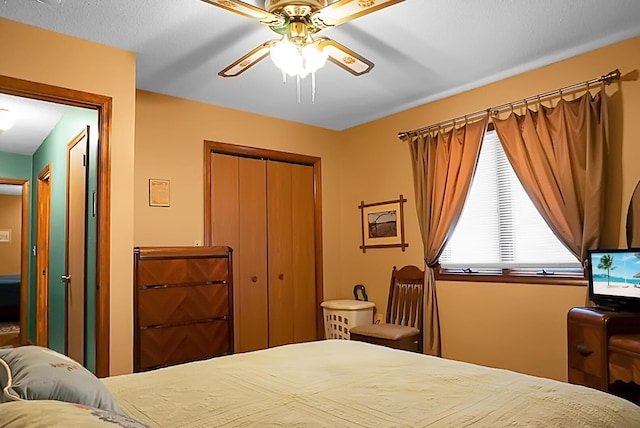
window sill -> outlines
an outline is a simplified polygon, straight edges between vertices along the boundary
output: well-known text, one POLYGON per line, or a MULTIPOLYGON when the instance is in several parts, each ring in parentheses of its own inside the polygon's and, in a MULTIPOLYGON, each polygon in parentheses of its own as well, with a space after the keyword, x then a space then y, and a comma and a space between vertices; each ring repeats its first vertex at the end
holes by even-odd
POLYGON ((450 272, 435 266, 434 271, 436 280, 451 281, 480 282, 487 282, 510 283, 575 286, 587 286, 587 279, 581 275, 561 275, 557 274, 551 275, 541 275, 530 273, 497 273, 493 274, 487 273, 472 273, 450 272))

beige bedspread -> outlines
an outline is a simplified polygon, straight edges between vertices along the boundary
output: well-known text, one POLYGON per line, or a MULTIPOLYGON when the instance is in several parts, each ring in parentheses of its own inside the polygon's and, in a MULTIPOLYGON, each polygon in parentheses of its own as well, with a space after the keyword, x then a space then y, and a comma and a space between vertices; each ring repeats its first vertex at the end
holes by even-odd
POLYGON ((155 427, 281 427, 304 426, 344 427, 589 427, 640 428, 640 408, 625 400, 587 388, 520 374, 390 349, 359 342, 340 340, 324 340, 310 343, 291 345, 166 368, 150 372, 108 378, 103 380, 126 414, 155 427))

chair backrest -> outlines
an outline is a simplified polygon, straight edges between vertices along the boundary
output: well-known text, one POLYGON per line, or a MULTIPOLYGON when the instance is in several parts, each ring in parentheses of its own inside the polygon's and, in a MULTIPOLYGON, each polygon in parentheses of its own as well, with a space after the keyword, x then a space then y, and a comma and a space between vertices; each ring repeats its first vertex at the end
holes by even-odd
POLYGON ((414 327, 418 329, 422 332, 423 298, 424 290, 424 271, 413 265, 407 265, 396 271, 395 265, 392 271, 388 302, 387 307, 387 315, 386 322, 401 325, 414 327))

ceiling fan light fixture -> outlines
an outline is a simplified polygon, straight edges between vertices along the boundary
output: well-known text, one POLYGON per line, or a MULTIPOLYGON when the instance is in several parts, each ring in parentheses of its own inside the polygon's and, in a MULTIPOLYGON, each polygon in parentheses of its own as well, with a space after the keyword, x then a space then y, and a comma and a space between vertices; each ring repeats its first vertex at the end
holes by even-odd
POLYGON ((9 110, 2 108, 0 108, 0 134, 9 129, 13 126, 15 122, 15 118, 13 114, 9 110))
POLYGON ((313 42, 302 47, 302 55, 304 59, 305 69, 312 73, 318 70, 324 66, 328 57, 327 53, 319 47, 317 42, 313 42))
POLYGON ((273 44, 270 49, 270 56, 273 62, 282 72, 291 77, 297 77, 304 78, 309 74, 314 73, 325 65, 327 59, 327 55, 323 50, 318 47, 318 43, 310 37, 304 43, 298 43, 292 42, 286 34, 281 40, 273 44))

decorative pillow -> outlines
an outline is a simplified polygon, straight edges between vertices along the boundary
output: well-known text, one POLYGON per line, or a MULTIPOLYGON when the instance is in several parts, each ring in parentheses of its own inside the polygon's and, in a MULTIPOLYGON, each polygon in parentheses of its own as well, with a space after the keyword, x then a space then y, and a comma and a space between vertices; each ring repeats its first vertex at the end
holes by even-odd
POLYGON ((115 400, 101 381, 79 363, 50 349, 37 346, 24 346, 10 349, 0 349, 0 386, 2 390, 0 397, 0 402, 23 400, 55 400, 81 404, 105 410, 121 412, 115 400))
POLYGON ((130 428, 149 428, 148 426, 130 417, 117 413, 79 404, 47 400, 30 401, 25 400, 0 404, 0 428, 33 428, 66 427, 96 427, 115 428, 119 427, 130 428))

